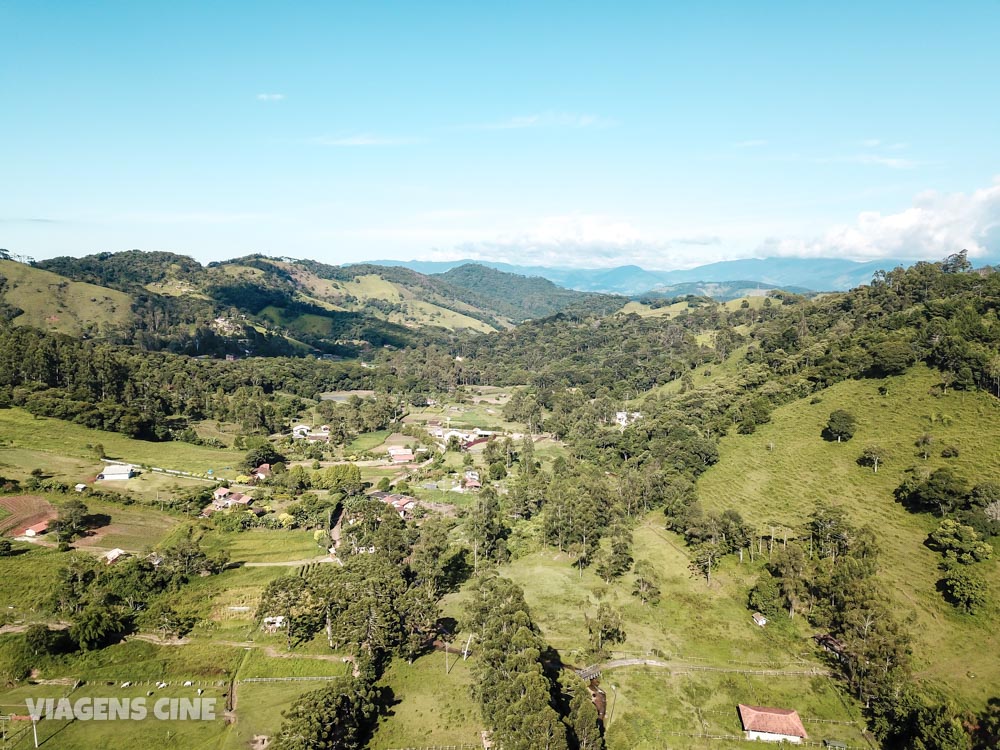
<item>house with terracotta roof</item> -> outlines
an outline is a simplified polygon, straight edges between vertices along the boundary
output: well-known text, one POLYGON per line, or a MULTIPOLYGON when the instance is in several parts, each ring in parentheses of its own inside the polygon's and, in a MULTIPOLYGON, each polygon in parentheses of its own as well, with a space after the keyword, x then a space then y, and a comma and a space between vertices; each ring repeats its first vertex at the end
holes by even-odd
POLYGON ((28 537, 32 537, 46 533, 49 527, 49 521, 44 521, 32 526, 27 527, 24 531, 22 535, 28 537))
POLYGON ((768 707, 750 706, 739 704, 738 709, 740 719, 748 740, 759 740, 769 742, 787 742, 800 745, 808 737, 800 718, 795 710, 768 707))
POLYGON ((414 455, 412 449, 401 447, 390 447, 388 450, 389 459, 394 464, 408 463, 414 461, 414 455))

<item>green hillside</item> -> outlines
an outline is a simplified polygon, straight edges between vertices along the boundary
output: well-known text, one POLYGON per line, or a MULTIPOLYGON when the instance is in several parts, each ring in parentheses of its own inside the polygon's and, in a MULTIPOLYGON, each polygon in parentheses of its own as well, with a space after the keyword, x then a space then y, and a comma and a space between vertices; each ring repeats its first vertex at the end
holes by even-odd
MULTIPOLYGON (((904 375, 881 380, 850 381, 828 388, 816 399, 802 399, 774 411, 770 423, 760 426, 753 435, 730 435, 720 443, 720 461, 698 480, 698 496, 707 510, 738 508, 745 518, 759 527, 786 526, 797 536, 818 502, 843 506, 854 523, 872 525, 883 551, 880 578, 894 597, 901 619, 910 621, 915 644, 915 676, 956 697, 969 707, 982 705, 1000 683, 1000 661, 978 659, 980 653, 995 653, 1000 646, 1000 635, 993 626, 997 606, 975 617, 960 614, 936 591, 941 556, 923 544, 940 521, 929 514, 913 514, 893 499, 893 492, 911 466, 927 471, 948 465, 972 484, 1000 479, 1000 401, 985 393, 950 392, 942 396, 929 395, 941 377, 921 366, 904 375), (838 444, 820 437, 831 411, 845 409, 856 416, 859 428, 851 441, 838 444), (886 449, 886 462, 877 472, 856 463, 862 449, 873 442, 886 449), (934 450, 926 461, 919 454, 914 442, 925 432, 934 436, 934 450), (945 446, 957 446, 960 455, 946 460, 939 455, 945 446), (887 395, 880 395, 879 386, 887 387, 887 395)), ((993 602, 1000 602, 1000 576, 991 562, 990 582, 993 602)))
POLYGON ((131 317, 132 298, 126 293, 90 283, 70 280, 55 273, 9 260, 0 260, 0 277, 6 278, 6 285, 0 285, 0 296, 6 304, 21 311, 14 319, 15 325, 25 325, 70 335, 93 334, 108 326, 124 325, 131 317))
POLYGON ((562 288, 543 278, 523 276, 504 272, 478 264, 465 264, 437 276, 452 286, 467 290, 481 306, 493 309, 515 322, 521 322, 527 318, 545 317, 575 306, 590 306, 593 310, 606 306, 605 312, 611 312, 617 302, 615 296, 580 292, 562 288))

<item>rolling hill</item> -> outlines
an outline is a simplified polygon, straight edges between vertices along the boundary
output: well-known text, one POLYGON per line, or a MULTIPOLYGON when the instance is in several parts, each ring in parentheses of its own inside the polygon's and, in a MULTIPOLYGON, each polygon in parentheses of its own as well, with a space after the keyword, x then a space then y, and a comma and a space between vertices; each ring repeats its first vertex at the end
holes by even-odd
POLYGON ((620 308, 624 299, 562 289, 546 280, 505 273, 479 265, 460 267, 440 275, 426 275, 406 268, 371 265, 333 266, 313 261, 252 255, 203 266, 191 258, 173 253, 132 251, 80 257, 59 257, 28 265, 5 259, 2 275, 8 279, 3 299, 17 322, 60 332, 195 354, 303 354, 309 352, 348 356, 366 347, 403 346, 422 340, 443 341, 461 333, 484 333, 508 329, 524 321, 575 307, 605 314, 620 308))

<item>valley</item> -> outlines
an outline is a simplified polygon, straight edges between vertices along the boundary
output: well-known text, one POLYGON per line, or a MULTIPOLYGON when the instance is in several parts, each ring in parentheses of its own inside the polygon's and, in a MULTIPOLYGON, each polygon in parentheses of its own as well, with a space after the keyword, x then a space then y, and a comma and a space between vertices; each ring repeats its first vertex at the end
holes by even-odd
MULTIPOLYGON (((616 300, 528 320, 480 316, 454 328, 437 324, 474 311, 467 302, 372 314, 369 319, 405 327, 413 309, 427 312, 420 345, 368 347, 344 357, 205 356, 114 342, 97 327, 64 336, 19 314, 5 322, 0 346, 0 521, 10 545, 0 558, 0 717, 22 714, 26 698, 103 696, 216 698, 214 720, 108 723, 46 719, 37 725, 46 747, 89 748, 107 740, 183 747, 278 748, 315 711, 371 748, 481 747, 484 736, 513 749, 537 747, 543 735, 560 746, 615 749, 741 747, 745 741, 737 705, 782 706, 796 711, 811 741, 834 740, 852 748, 907 747, 926 727, 988 726, 1000 683, 992 623, 1000 606, 1000 581, 991 547, 999 536, 1000 404, 995 391, 998 274, 946 273, 940 263, 897 271, 891 281, 814 299, 783 292, 721 302, 689 295, 665 305, 616 300), (950 575, 983 582, 971 600, 948 594, 950 575), (109 465, 131 466, 129 479, 101 480, 109 465), (949 518, 964 536, 941 545, 949 518), (330 699, 351 707, 347 714, 323 708, 330 699), (27 527, 44 519, 49 529, 29 535, 27 527)), ((310 295, 308 305, 336 313, 348 293, 360 315, 403 300, 437 304, 370 273, 322 280, 291 265, 225 267, 225 275, 255 289, 279 288, 286 272, 310 295)), ((243 308, 281 335, 333 335, 313 312, 293 318, 279 305, 243 308)), ((204 270, 163 269, 137 278, 184 297, 204 270)), ((102 273, 53 264, 108 294, 140 294, 101 265, 102 273)), ((8 307, 32 306, 24 288, 35 269, 6 275, 8 307)), ((209 316, 221 313, 217 280, 201 288, 209 316)), ((20 743, 29 725, 7 718, 5 728, 20 743)))

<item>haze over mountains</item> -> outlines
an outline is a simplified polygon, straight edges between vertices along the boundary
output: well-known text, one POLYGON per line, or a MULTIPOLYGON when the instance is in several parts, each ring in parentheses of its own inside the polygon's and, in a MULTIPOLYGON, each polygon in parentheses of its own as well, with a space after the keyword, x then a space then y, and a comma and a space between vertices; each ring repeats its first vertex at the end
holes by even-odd
MULTIPOLYGON (((722 261, 684 270, 661 271, 645 269, 635 265, 588 269, 565 267, 530 266, 469 259, 450 261, 419 261, 378 260, 371 263, 386 266, 403 266, 425 274, 439 274, 461 265, 473 263, 487 266, 507 272, 529 276, 539 276, 569 289, 627 295, 637 295, 652 291, 672 292, 677 294, 698 293, 693 287, 675 288, 681 285, 696 285, 700 282, 740 282, 746 288, 758 283, 764 288, 781 288, 791 291, 844 291, 870 282, 874 273, 879 270, 889 270, 897 266, 908 267, 917 261, 909 260, 885 259, 863 262, 834 258, 773 257, 722 261)), ((720 296, 707 291, 706 296, 720 296)))

